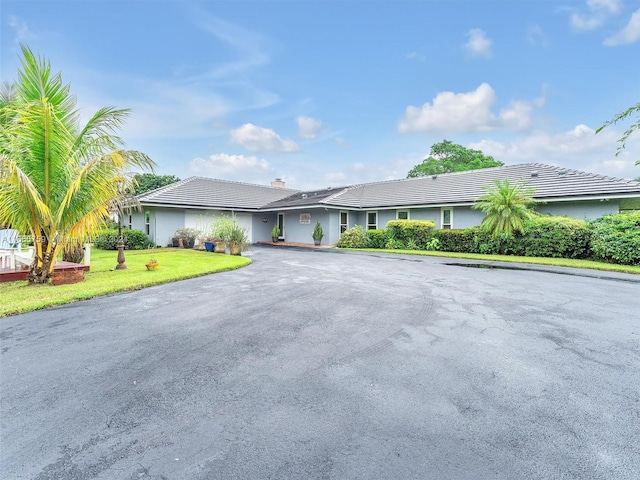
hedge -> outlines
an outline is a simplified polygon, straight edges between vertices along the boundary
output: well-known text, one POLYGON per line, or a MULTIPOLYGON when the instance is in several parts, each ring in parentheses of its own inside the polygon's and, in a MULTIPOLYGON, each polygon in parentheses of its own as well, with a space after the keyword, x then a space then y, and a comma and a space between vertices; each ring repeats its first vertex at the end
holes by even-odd
POLYGON ((435 232, 434 237, 440 242, 439 250, 460 253, 470 253, 493 254, 498 253, 500 249, 497 241, 492 238, 490 234, 477 227, 470 227, 466 229, 442 229, 435 232))
POLYGON ((342 248, 366 248, 368 245, 368 236, 363 227, 359 225, 355 225, 355 226, 344 231, 341 235, 336 245, 337 247, 342 248))
POLYGON ((432 237, 435 226, 435 222, 424 220, 392 220, 386 223, 386 227, 388 238, 387 245, 402 245, 408 248, 426 250, 432 237))
POLYGON ((368 248, 377 248, 381 249, 385 248, 388 239, 386 230, 378 229, 373 229, 366 232, 368 239, 368 248))
POLYGON ((591 222, 592 231, 591 242, 591 247, 595 258, 601 260, 613 263, 632 265, 640 265, 640 211, 634 211, 605 216, 591 222))
MULTIPOLYGON (((156 246, 143 231, 138 230, 124 229, 122 231, 124 239, 125 250, 140 250, 156 246)), ((118 246, 118 229, 108 229, 95 240, 94 245, 97 248, 105 250, 117 250, 118 246)))
POLYGON ((555 216, 539 216, 526 222, 521 236, 515 237, 515 241, 520 244, 513 254, 535 257, 574 258, 574 259, 590 257, 591 253, 590 243, 591 231, 587 222, 574 218, 555 216))

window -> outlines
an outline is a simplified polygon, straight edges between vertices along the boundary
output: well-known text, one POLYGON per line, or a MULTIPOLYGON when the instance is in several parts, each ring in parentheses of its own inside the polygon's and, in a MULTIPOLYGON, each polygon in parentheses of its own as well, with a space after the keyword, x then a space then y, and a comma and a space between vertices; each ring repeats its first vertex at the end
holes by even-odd
POLYGON ((377 212, 367 212, 367 230, 377 229, 377 212))
POLYGON ((443 208, 441 211, 441 228, 444 229, 451 229, 452 227, 452 209, 450 208, 443 208))
POLYGON ((145 214, 145 232, 148 236, 150 233, 150 212, 146 211, 145 214))
POLYGON ((348 229, 348 212, 344 211, 340 211, 340 233, 341 233, 348 229))
POLYGON ((409 211, 407 210, 399 210, 398 212, 397 210, 396 218, 399 220, 409 220, 409 211))

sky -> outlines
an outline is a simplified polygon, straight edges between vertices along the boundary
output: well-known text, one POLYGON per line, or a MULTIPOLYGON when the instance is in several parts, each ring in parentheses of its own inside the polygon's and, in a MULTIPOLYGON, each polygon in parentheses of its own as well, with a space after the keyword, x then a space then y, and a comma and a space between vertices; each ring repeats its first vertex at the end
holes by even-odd
POLYGON ((630 121, 594 133, 606 120, 640 101, 640 0, 449 0, 399 1, 383 0, 305 1, 266 0, 188 1, 0 0, 0 76, 3 82, 17 79, 21 42, 48 59, 76 95, 82 118, 87 119, 99 108, 108 105, 131 109, 131 117, 120 133, 128 148, 143 151, 157 163, 156 173, 187 177, 196 175, 265 185, 278 176, 291 188, 309 189, 402 178, 428 155, 432 145, 445 139, 481 151, 506 164, 537 162, 623 178, 640 177, 640 134, 633 134, 620 156, 615 156, 619 139, 630 121))

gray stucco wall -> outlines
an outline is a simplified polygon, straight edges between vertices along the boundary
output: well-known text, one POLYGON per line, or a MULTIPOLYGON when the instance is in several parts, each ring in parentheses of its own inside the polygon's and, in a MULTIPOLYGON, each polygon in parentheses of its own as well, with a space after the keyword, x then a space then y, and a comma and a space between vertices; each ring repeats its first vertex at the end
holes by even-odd
POLYGON ((331 211, 326 211, 323 209, 303 209, 299 210, 285 211, 285 220, 284 224, 285 230, 285 241, 289 242, 306 243, 313 243, 312 235, 316 221, 319 221, 323 229, 324 236, 322 242, 324 244, 331 244, 338 240, 333 241, 333 231, 337 229, 339 218, 338 214, 331 211), (300 224, 300 213, 305 213, 310 214, 311 219, 309 224, 300 224))
POLYGON ((256 243, 262 241, 271 241, 271 231, 277 220, 277 214, 273 212, 265 212, 261 213, 254 213, 252 223, 252 237, 251 242, 256 243), (263 222, 263 218, 267 218, 267 222, 263 222))
POLYGON ((433 221, 436 225, 437 228, 439 228, 440 220, 440 208, 422 208, 420 209, 409 209, 409 218, 412 220, 426 220, 433 221))
POLYGON ((567 216, 584 220, 592 220, 608 214, 614 214, 619 212, 619 200, 615 200, 572 202, 558 202, 539 205, 536 209, 539 213, 554 215, 567 216))
MULTIPOLYGON (((485 215, 482 211, 474 210, 469 206, 467 207, 456 207, 452 208, 452 228, 457 229, 464 229, 473 226, 479 226, 485 215)), ((441 220, 439 216, 437 224, 437 228, 441 228, 441 220)))
POLYGON ((150 209, 151 213, 151 231, 150 235, 152 239, 158 245, 163 247, 171 244, 176 230, 185 226, 185 214, 183 209, 159 208, 154 209, 150 209))

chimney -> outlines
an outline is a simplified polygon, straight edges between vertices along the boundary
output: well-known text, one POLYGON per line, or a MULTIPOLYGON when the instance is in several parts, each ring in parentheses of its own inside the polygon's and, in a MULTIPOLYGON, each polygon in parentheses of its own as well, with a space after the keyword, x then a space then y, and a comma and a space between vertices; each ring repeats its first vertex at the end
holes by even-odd
POLYGON ((271 182, 271 186, 273 187, 280 188, 285 188, 285 182, 280 178, 276 178, 275 180, 271 182))

